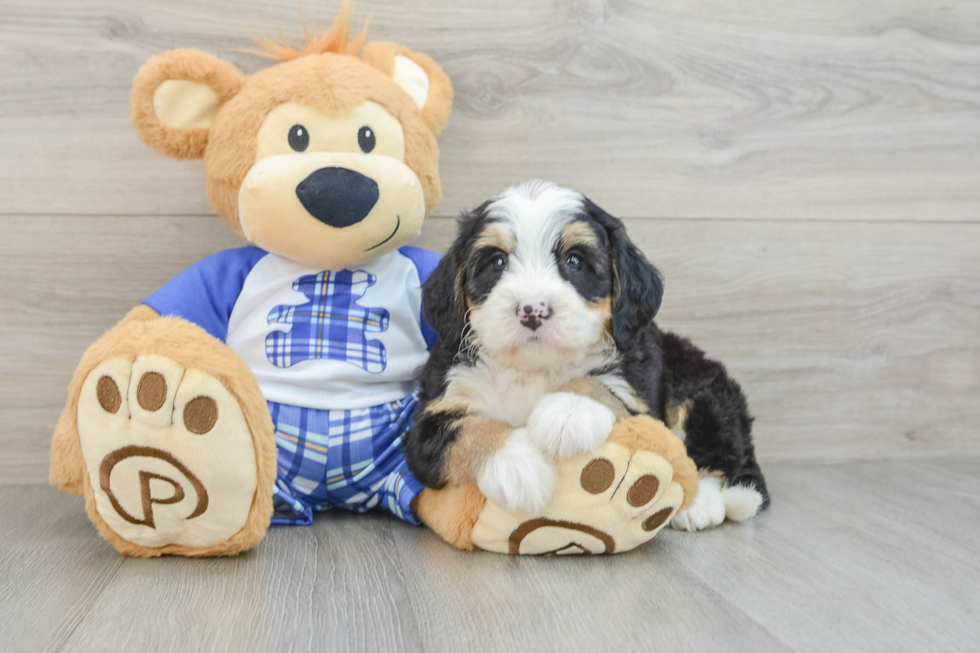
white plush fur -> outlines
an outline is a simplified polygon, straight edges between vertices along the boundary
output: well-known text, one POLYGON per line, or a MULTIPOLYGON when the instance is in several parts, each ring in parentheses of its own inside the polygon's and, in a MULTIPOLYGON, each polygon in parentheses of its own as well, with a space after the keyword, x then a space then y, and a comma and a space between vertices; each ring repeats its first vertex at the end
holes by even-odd
POLYGON ((720 481, 714 477, 701 477, 699 481, 698 494, 693 504, 682 511, 672 519, 671 526, 677 530, 694 531, 709 529, 721 524, 727 516, 720 481))
POLYGON ((554 489, 555 481, 555 470, 553 461, 544 455, 528 442, 526 428, 516 429, 506 444, 489 459, 477 480, 477 484, 480 490, 490 501, 508 512, 538 512, 546 506, 554 489))
POLYGON ((470 367, 458 366, 452 369, 447 376, 447 385, 445 397, 448 401, 464 403, 469 411, 506 422, 512 426, 520 427, 525 425, 540 396, 555 390, 568 380, 567 375, 554 375, 550 373, 530 373, 512 368, 495 365, 488 361, 481 361, 470 367))
POLYGON ((554 457, 565 458, 596 449, 608 438, 616 418, 614 413, 607 407, 589 398, 566 392, 545 394, 539 401, 528 421, 527 428, 529 440, 547 454, 554 457))
POLYGON ((726 518, 732 521, 739 522, 749 519, 757 514, 763 502, 763 497, 756 489, 746 486, 731 486, 723 489, 721 493, 725 509, 726 518))

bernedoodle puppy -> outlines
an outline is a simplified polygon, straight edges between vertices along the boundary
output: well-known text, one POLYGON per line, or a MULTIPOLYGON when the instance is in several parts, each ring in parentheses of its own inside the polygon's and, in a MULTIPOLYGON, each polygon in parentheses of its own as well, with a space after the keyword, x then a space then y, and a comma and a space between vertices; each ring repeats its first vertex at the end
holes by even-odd
POLYGON ((659 329, 653 321, 662 301, 663 283, 660 275, 628 237, 624 225, 577 192, 545 182, 531 182, 509 189, 460 219, 457 239, 423 289, 424 315, 439 339, 423 372, 421 406, 404 446, 409 467, 424 485, 436 488, 475 482, 486 497, 505 510, 534 512, 546 506, 554 484, 554 460, 594 449, 606 440, 616 418, 603 402, 559 390, 579 378, 604 386, 631 414, 647 413, 684 432, 686 448, 699 469, 699 491, 695 502, 672 519, 673 527, 691 531, 714 527, 726 518, 740 522, 770 503, 765 481, 754 454, 750 417, 743 392, 721 363, 709 359, 688 340, 659 329), (513 427, 504 433, 483 427, 488 419, 513 427))

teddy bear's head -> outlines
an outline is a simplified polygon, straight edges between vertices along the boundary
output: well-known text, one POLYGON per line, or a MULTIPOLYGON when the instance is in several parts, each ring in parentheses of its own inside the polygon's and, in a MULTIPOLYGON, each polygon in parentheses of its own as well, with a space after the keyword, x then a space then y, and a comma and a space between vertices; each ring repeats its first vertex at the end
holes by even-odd
POLYGON ((273 253, 316 267, 340 269, 364 262, 407 243, 419 235, 424 218, 441 199, 436 138, 447 122, 453 101, 449 78, 429 57, 392 43, 365 43, 365 32, 349 40, 350 20, 346 2, 339 18, 326 35, 309 38, 302 52, 270 42, 259 42, 267 55, 281 62, 247 78, 228 62, 197 50, 176 50, 151 58, 135 76, 130 113, 142 141, 167 156, 183 159, 203 157, 207 191, 211 205, 249 243, 273 253))

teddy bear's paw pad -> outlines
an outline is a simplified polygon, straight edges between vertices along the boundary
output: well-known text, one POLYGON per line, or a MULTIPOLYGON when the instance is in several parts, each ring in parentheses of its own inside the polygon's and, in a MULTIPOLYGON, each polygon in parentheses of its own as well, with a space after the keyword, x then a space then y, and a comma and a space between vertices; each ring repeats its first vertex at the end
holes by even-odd
POLYGON ((617 443, 607 443, 595 451, 560 462, 558 468, 558 481, 551 503, 538 514, 506 513, 488 502, 473 529, 473 542, 482 549, 511 554, 538 554, 611 553, 627 551, 653 538, 678 510, 684 499, 683 488, 673 480, 673 468, 667 460, 649 450, 634 451, 617 443))
POLYGON ((125 540, 148 548, 166 545, 209 546, 227 539, 243 528, 249 514, 257 482, 256 456, 250 433, 239 404, 218 379, 195 369, 186 369, 162 356, 139 356, 134 362, 119 358, 103 362, 85 380, 79 402, 78 423, 83 456, 86 463, 98 513, 107 526, 125 540))

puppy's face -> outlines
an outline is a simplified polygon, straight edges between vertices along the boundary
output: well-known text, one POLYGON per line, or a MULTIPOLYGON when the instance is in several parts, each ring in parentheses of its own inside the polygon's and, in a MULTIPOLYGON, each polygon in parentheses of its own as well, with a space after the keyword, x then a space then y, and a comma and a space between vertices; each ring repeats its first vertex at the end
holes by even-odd
POLYGON ((597 345, 622 346, 644 322, 648 324, 659 305, 662 291, 658 274, 627 239, 621 222, 603 212, 577 192, 538 181, 507 190, 463 219, 458 240, 425 290, 435 289, 442 277, 440 293, 451 295, 456 306, 431 304, 427 291, 426 316, 444 339, 446 330, 466 330, 464 346, 475 345, 479 352, 523 369, 546 369, 577 361, 597 345), (632 288, 639 283, 645 289, 638 295, 632 288), (454 314, 447 321, 446 310, 454 314), (624 274, 631 278, 624 285, 624 274))
POLYGON ((552 366, 600 341, 610 321, 613 274, 609 253, 609 241, 604 229, 584 213, 583 198, 576 193, 556 187, 546 187, 531 195, 509 191, 492 202, 479 219, 478 234, 470 249, 465 266, 465 297, 473 336, 483 350, 501 356, 522 367, 552 366))

